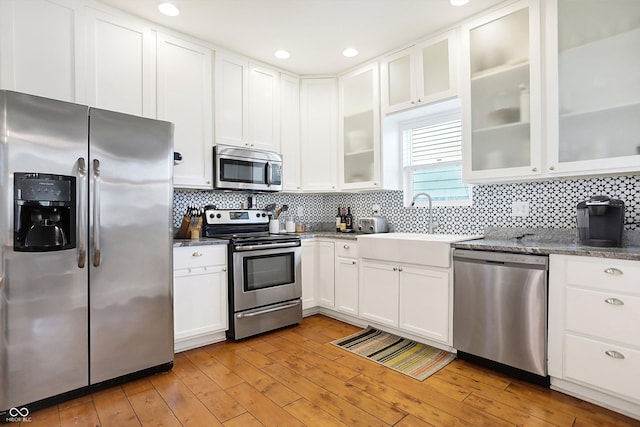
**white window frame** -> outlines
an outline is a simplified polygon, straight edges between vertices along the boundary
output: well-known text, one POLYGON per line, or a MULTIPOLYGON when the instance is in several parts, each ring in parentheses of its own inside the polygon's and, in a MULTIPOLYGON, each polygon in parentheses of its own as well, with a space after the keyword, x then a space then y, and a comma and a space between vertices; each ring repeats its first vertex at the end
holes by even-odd
MULTIPOLYGON (((442 104, 448 108, 434 111, 433 113, 428 113, 420 117, 400 122, 398 128, 399 133, 398 137, 402 147, 402 151, 403 199, 405 208, 410 207, 413 199, 413 184, 412 173, 416 170, 437 168, 441 166, 458 166, 462 167, 462 160, 439 163, 437 165, 425 165, 413 166, 408 163, 410 148, 404 137, 404 131, 412 128, 430 126, 447 121, 460 120, 462 115, 460 104, 447 102, 442 104)), ((473 203, 473 198, 472 185, 463 183, 469 187, 469 198, 466 200, 433 200, 432 206, 471 206, 473 203)), ((415 203, 414 207, 428 207, 428 199, 425 197, 420 197, 415 203)))

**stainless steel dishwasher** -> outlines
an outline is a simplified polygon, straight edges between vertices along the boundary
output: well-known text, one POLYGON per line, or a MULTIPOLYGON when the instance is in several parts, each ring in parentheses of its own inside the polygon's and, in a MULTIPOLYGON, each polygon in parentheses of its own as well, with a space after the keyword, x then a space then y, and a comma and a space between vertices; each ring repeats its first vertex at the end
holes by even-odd
POLYGON ((515 368, 514 372, 524 371, 524 375, 517 375, 533 381, 547 378, 547 306, 548 260, 547 256, 455 249, 453 254, 454 268, 454 306, 453 343, 461 358, 476 360, 473 356, 515 368), (530 372, 533 378, 527 378, 530 372))

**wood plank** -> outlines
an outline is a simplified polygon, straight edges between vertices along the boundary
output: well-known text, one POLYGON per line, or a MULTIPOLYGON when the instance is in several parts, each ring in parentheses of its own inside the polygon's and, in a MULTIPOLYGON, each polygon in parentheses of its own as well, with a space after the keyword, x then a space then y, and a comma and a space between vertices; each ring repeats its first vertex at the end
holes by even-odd
POLYGON ((284 407, 285 410, 302 422, 307 425, 313 425, 313 427, 351 427, 343 423, 336 418, 324 411, 318 406, 305 399, 300 399, 284 407))
POLYGON ((472 393, 464 402, 469 405, 493 415, 511 423, 521 426, 545 426, 572 427, 574 419, 569 423, 551 423, 528 414, 528 413, 517 410, 501 402, 487 398, 478 394, 472 393))
POLYGON ((185 352, 185 356, 195 364, 208 376, 219 385, 222 389, 226 389, 242 383, 243 380, 219 362, 210 354, 206 350, 196 349, 185 352))
POLYGON ((125 394, 128 396, 145 391, 153 389, 153 386, 150 381, 148 377, 145 377, 122 384, 121 386, 125 394))
POLYGON ((428 427, 433 426, 433 425, 422 420, 412 415, 407 415, 407 416, 400 421, 400 422, 395 425, 395 427, 428 427))
POLYGON ((117 427, 142 426, 136 415, 126 395, 121 387, 117 386, 99 392, 93 393, 92 396, 95 408, 97 412, 102 427, 112 426, 117 427))
POLYGON ((558 425, 571 425, 575 420, 575 415, 570 412, 551 404, 547 405, 537 404, 528 399, 504 389, 479 381, 473 379, 469 376, 459 374, 459 370, 448 371, 442 370, 437 375, 440 380, 447 381, 468 389, 473 393, 488 399, 508 405, 516 410, 544 420, 550 424, 554 423, 558 425))
POLYGON ((65 405, 65 407, 60 410, 60 426, 63 427, 71 426, 78 427, 94 427, 100 424, 98 416, 92 399, 89 396, 89 401, 82 399, 82 402, 77 402, 71 405, 65 405))
POLYGON ((155 388, 181 423, 186 426, 220 426, 222 425, 210 411, 206 408, 180 379, 172 371, 151 377, 151 381, 155 388))
POLYGON ((500 388, 505 389, 510 385, 513 379, 507 375, 495 371, 469 362, 457 359, 445 368, 455 371, 461 375, 463 375, 480 382, 500 388))
POLYGON ((180 379, 210 411, 215 415, 217 419, 223 422, 236 417, 246 412, 242 406, 210 378, 206 375, 184 355, 176 355, 174 363, 173 371, 180 379))
POLYGON ((324 411, 339 419, 346 424, 352 426, 383 426, 388 425, 359 408, 303 377, 299 375, 295 372, 279 364, 270 366, 264 369, 267 373, 299 394, 304 398, 317 405, 324 411))
POLYGON ((45 408, 32 412, 28 416, 31 420, 27 422, 18 423, 14 424, 6 424, 12 426, 17 425, 21 427, 29 426, 32 427, 43 427, 60 426, 60 416, 57 404, 49 407, 45 408))
POLYGON ((266 397, 260 392, 246 383, 243 383, 227 390, 231 396, 238 401, 259 421, 266 426, 286 426, 291 427, 305 425, 286 411, 266 397))
POLYGON ((270 355, 274 360, 278 360, 283 365, 324 389, 329 390, 340 398, 363 410, 386 423, 392 425, 402 419, 407 413, 399 410, 393 405, 383 401, 371 395, 364 393, 332 375, 331 372, 324 371, 301 359, 283 352, 277 352, 270 355))
POLYGON ((384 379, 378 378, 374 379, 361 374, 349 382, 353 385, 388 402, 396 402, 398 407, 421 418, 426 421, 435 425, 447 425, 461 421, 470 424, 489 427, 496 426, 508 426, 513 425, 494 416, 483 412, 447 396, 441 394, 426 384, 416 381, 414 386, 410 387, 394 388, 394 376, 389 375, 384 379), (442 419, 445 415, 449 418, 445 424, 440 424, 442 419), (427 416, 426 418, 417 414, 415 410, 420 410, 421 414, 427 416), (425 410, 426 405, 430 407, 425 410))
POLYGON ((127 397, 138 418, 143 426, 172 427, 178 427, 182 425, 154 387, 134 394, 127 397))
POLYGON ((249 412, 245 412, 245 413, 224 423, 224 427, 264 427, 262 423, 261 423, 254 417, 249 412))

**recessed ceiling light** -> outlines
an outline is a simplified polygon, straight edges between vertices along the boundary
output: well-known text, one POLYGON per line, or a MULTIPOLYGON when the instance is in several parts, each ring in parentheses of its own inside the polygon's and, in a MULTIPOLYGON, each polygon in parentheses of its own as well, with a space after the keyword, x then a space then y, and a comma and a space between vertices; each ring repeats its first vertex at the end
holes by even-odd
POLYGON ((358 50, 354 48, 347 48, 342 52, 343 56, 348 57, 354 57, 358 55, 358 50))
POLYGON ((174 5, 170 3, 166 2, 158 5, 158 8, 160 12, 167 16, 169 16, 173 17, 178 16, 180 12, 178 8, 174 5))
POLYGON ((274 53, 274 55, 275 57, 281 59, 287 59, 290 57, 290 53, 288 51, 284 50, 279 50, 274 53))
POLYGON ((468 3, 470 1, 468 0, 450 0, 450 4, 454 6, 462 6, 468 3))

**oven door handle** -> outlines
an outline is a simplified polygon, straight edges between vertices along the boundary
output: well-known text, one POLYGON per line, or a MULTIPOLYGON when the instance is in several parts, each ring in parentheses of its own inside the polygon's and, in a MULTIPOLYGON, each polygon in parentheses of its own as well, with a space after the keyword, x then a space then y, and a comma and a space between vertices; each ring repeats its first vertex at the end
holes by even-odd
POLYGON ((246 251, 261 250, 273 249, 278 248, 283 248, 300 246, 299 242, 288 242, 284 243, 278 243, 263 245, 254 245, 240 246, 238 245, 234 246, 234 250, 238 252, 246 251))
POLYGON ((273 312, 291 308, 300 305, 301 301, 297 299, 295 302, 284 305, 281 305, 276 307, 264 309, 263 310, 251 311, 244 313, 240 313, 235 316, 239 318, 252 317, 273 312))

